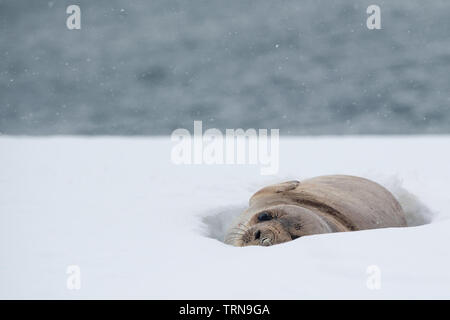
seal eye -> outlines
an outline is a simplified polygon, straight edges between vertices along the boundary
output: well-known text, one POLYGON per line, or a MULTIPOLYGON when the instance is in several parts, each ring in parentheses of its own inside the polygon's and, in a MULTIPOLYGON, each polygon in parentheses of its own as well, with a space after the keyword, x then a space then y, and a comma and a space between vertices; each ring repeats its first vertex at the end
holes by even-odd
POLYGON ((258 220, 261 221, 267 221, 272 220, 272 217, 270 213, 266 212, 263 212, 258 215, 258 220))

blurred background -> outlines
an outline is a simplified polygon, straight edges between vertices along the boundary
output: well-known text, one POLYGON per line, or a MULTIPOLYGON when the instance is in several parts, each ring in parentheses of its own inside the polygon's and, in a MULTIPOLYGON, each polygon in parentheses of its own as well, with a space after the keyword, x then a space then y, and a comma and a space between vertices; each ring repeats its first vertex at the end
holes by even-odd
POLYGON ((163 0, 48 1, 0 0, 0 134, 9 135, 167 135, 177 128, 186 128, 192 131, 194 120, 202 120, 205 128, 278 128, 283 135, 362 134, 411 134, 450 133, 450 2, 446 0, 423 1, 417 0, 376 1, 352 0, 338 1, 300 0, 203 0, 185 1, 163 0), (81 30, 68 30, 66 26, 66 7, 74 3, 81 7, 81 30), (366 9, 371 3, 381 6, 381 30, 369 30, 366 26, 366 9))

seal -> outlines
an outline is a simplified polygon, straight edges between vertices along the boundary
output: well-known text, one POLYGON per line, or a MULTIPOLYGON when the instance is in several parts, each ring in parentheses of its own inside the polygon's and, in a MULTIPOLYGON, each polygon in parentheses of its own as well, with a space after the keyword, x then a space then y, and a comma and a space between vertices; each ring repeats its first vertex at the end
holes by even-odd
POLYGON ((317 177, 302 181, 290 181, 265 187, 254 194, 249 201, 249 207, 234 222, 225 237, 225 243, 237 246, 259 245, 268 246, 293 240, 303 236, 326 233, 365 230, 370 229, 394 227, 406 227, 406 217, 400 204, 390 192, 380 185, 370 180, 360 177, 344 175, 330 175, 317 177))

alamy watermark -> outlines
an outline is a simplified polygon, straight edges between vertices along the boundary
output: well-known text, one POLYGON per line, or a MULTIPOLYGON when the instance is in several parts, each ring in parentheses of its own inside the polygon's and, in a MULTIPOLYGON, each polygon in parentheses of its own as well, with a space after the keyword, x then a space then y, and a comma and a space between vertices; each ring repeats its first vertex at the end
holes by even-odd
POLYGON ((369 290, 380 290, 381 288, 381 270, 379 266, 375 265, 371 265, 367 267, 366 272, 368 275, 366 282, 366 285, 369 290))
POLYGON ((366 13, 371 15, 366 19, 366 25, 369 30, 372 30, 377 29, 377 30, 381 29, 381 10, 379 6, 377 5, 371 5, 367 7, 366 13))
POLYGON ((66 274, 68 274, 68 276, 66 282, 66 286, 68 290, 80 290, 81 288, 81 268, 77 265, 69 265, 66 270, 66 274))
MULTIPOLYGON (((66 14, 70 14, 69 15, 66 20, 66 25, 69 30, 81 30, 81 9, 79 5, 69 5, 66 9, 66 14)), ((372 4, 367 7, 366 12, 369 16, 367 17, 366 24, 367 28, 371 30, 377 30, 381 29, 381 9, 379 5, 372 4)), ((279 45, 277 43, 276 47, 277 49, 279 45)), ((51 7, 53 4, 51 1, 51 7)))
POLYGON ((79 6, 77 5, 69 5, 66 9, 66 13, 70 15, 66 18, 66 25, 69 30, 80 30, 81 28, 81 10, 79 6))
POLYGON ((243 129, 226 129, 224 134, 219 130, 214 128, 206 130, 203 134, 203 126, 202 121, 194 121, 194 131, 192 135, 187 129, 181 128, 174 130, 171 136, 171 140, 177 143, 172 147, 171 156, 172 163, 179 165, 183 164, 188 165, 194 164, 219 165, 240 165, 244 164, 255 165, 260 165, 260 173, 263 175, 272 175, 278 173, 279 167, 279 129, 270 129, 270 137, 268 134, 268 129, 248 129, 244 131, 243 129))

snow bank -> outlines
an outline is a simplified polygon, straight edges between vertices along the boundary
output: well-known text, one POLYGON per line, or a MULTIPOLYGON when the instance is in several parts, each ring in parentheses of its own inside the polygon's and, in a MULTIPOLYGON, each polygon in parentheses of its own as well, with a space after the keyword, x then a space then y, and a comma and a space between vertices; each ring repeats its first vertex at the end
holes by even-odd
POLYGON ((280 146, 280 173, 276 176, 261 176, 256 166, 174 166, 170 160, 171 141, 167 138, 21 138, 3 137, 0 141, 0 298, 202 298, 293 299, 318 298, 450 298, 449 213, 450 198, 446 192, 450 178, 449 135, 422 137, 358 137, 282 138, 280 146), (235 248, 219 242, 232 218, 244 209, 251 194, 264 185, 294 178, 299 179, 334 173, 360 175, 383 184, 395 194, 408 214, 409 227, 311 236, 268 248, 255 247, 235 248), (68 290, 66 269, 70 265, 78 265, 81 271, 81 290, 68 290), (372 290, 367 287, 367 268, 374 264, 380 269, 380 290, 372 290), (256 280, 263 278, 265 286, 260 286, 256 280))

